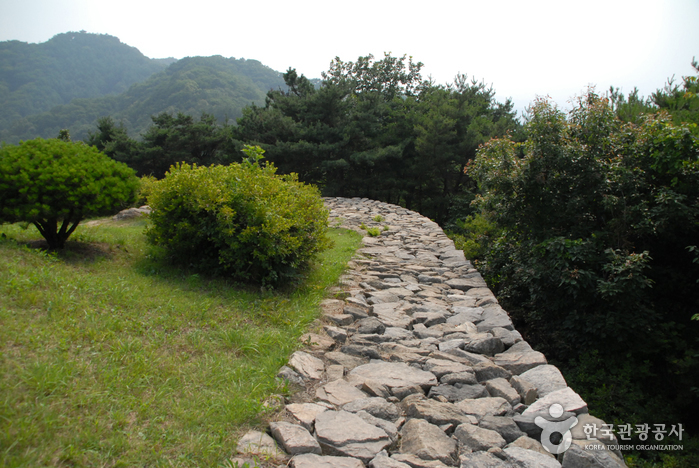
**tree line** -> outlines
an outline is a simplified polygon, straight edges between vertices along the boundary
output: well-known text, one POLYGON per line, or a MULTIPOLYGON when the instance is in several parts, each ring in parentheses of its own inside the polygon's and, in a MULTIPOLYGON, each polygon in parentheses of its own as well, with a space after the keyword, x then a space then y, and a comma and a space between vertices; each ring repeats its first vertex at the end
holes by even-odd
POLYGON ((152 118, 153 123, 139 142, 129 137, 124 126, 107 117, 100 119, 96 132, 91 132, 87 142, 135 168, 140 175, 162 176, 171 164, 182 161, 204 165, 237 161, 243 144, 259 145, 281 173, 297 173, 300 180, 318 185, 325 196, 363 196, 406 206, 441 222, 454 218, 464 211, 473 195, 473 181, 463 173, 467 163, 475 157, 478 146, 492 138, 510 133, 521 136, 521 128, 511 101, 497 102, 493 88, 460 74, 450 85, 438 85, 423 79, 420 73, 423 64, 405 56, 397 58, 386 54, 383 58, 361 57, 355 62, 344 62, 336 57, 319 86, 290 68, 283 76, 287 88, 268 91, 264 106, 251 105, 245 108, 236 125, 218 123, 211 114, 202 114, 198 120, 186 115, 160 114, 152 118))

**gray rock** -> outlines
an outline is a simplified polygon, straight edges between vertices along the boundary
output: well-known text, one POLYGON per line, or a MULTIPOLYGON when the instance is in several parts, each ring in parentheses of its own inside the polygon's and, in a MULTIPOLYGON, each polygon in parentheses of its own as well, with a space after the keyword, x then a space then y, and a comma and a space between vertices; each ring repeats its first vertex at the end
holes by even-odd
POLYGON ((505 440, 498 432, 491 430, 482 428, 472 424, 460 424, 454 432, 454 436, 461 446, 467 450, 476 451, 485 451, 492 447, 503 447, 507 444, 505 440))
POLYGON ((433 400, 412 401, 406 408, 406 416, 410 418, 416 418, 423 419, 431 423, 439 426, 447 424, 461 424, 466 423, 470 424, 474 421, 466 413, 453 404, 440 402, 433 400))
POLYGON ((467 342, 463 339, 449 339, 451 340, 444 341, 440 343, 439 344, 439 350, 441 351, 445 351, 456 348, 463 348, 466 343, 467 342))
MULTIPOLYGON (((482 320, 476 324, 479 332, 484 332, 492 330, 493 328, 500 327, 509 330, 514 330, 514 327, 508 314, 498 305, 493 305, 489 307, 485 307, 481 316, 482 320)), ((473 289, 466 292, 469 294, 477 289, 473 289)))
POLYGON ((507 445, 506 448, 511 447, 518 447, 539 452, 540 453, 552 458, 556 458, 552 454, 545 449, 539 441, 532 438, 526 435, 524 435, 507 445))
POLYGON ((290 463, 292 468, 364 468, 364 464, 359 460, 355 458, 331 456, 322 456, 314 454, 304 454, 300 455, 297 455, 292 458, 290 463))
POLYGON ((360 384, 367 380, 371 380, 392 389, 396 387, 408 387, 416 385, 426 389, 437 384, 437 379, 433 373, 414 368, 403 363, 376 362, 359 366, 350 371, 348 375, 348 380, 356 382, 360 384))
POLYGON ((487 357, 474 353, 469 352, 459 349, 451 349, 447 351, 446 350, 446 354, 452 355, 461 359, 463 363, 470 365, 474 365, 482 363, 492 363, 487 357))
POLYGON ((461 464, 461 468, 515 468, 512 464, 501 459, 491 453, 480 451, 481 452, 464 453, 460 458, 461 464))
POLYGON ((292 404, 286 405, 286 409, 303 427, 312 432, 315 419, 317 415, 329 409, 328 407, 314 403, 296 403, 292 404))
POLYGON ((505 353, 521 353, 534 351, 530 344, 528 342, 524 341, 519 341, 510 347, 505 353))
POLYGON ((479 382, 485 382, 485 381, 497 378, 503 378, 509 380, 511 373, 505 369, 489 361, 485 361, 477 364, 473 366, 473 372, 475 373, 476 377, 479 382))
POLYGON ((472 340, 464 345, 464 351, 471 352, 489 356, 493 356, 504 351, 504 343, 499 339, 489 334, 489 336, 472 340))
POLYGON ((389 457, 385 450, 378 453, 374 459, 368 464, 369 468, 411 468, 411 466, 389 457))
POLYGON ((466 307, 456 305, 452 307, 453 315, 447 319, 447 323, 461 324, 466 323, 476 323, 482 321, 482 316, 484 309, 481 307, 466 307))
POLYGON ((538 398, 538 394, 537 389, 533 384, 519 376, 513 376, 510 380, 510 385, 517 391, 521 398, 522 402, 526 405, 530 405, 538 398))
POLYGON ((424 396, 424 391, 421 386, 415 385, 410 386, 402 387, 395 387, 391 389, 393 396, 401 400, 402 400, 409 396, 413 395, 417 395, 424 396))
POLYGON ((370 424, 380 428, 385 431, 391 440, 392 444, 398 440, 398 426, 393 422, 384 419, 378 418, 374 416, 363 410, 356 413, 361 419, 370 424))
POLYGON ((545 397, 547 395, 552 392, 566 388, 567 386, 566 382, 559 369, 552 365, 547 364, 535 367, 520 374, 519 377, 529 382, 537 388, 539 398, 545 397))
POLYGON ((480 419, 478 424, 480 427, 498 432, 505 440, 509 444, 526 435, 517 425, 511 417, 487 415, 480 419))
POLYGON ((506 369, 514 375, 518 375, 531 369, 547 364, 547 360, 543 354, 537 351, 528 351, 530 352, 516 353, 504 353, 495 355, 493 362, 497 365, 506 369))
POLYGON ((485 386, 490 396, 504 398, 513 406, 517 405, 521 400, 519 393, 515 390, 507 380, 503 378, 496 378, 485 381, 485 386))
POLYGON ((436 460, 424 460, 415 455, 411 454, 395 453, 390 457, 405 464, 412 468, 446 468, 449 467, 440 461, 436 460))
POLYGON ((354 356, 336 351, 325 353, 324 357, 332 364, 338 364, 343 366, 346 370, 351 370, 361 365, 366 363, 367 360, 365 358, 354 356))
POLYGON ((593 449, 593 447, 600 445, 605 446, 596 440, 584 441, 574 440, 570 447, 564 452, 561 464, 563 468, 621 468, 626 466, 624 462, 611 452, 604 450, 593 449))
POLYGON ((523 468, 561 468, 561 464, 556 459, 538 452, 518 447, 510 447, 504 449, 510 460, 516 464, 516 466, 523 468))
POLYGON ((363 334, 383 334, 386 328, 386 326, 375 317, 369 317, 358 321, 355 325, 358 333, 363 334))
POLYGON ((278 447, 274 439, 267 434, 257 431, 249 431, 240 439, 237 445, 237 452, 244 454, 255 454, 273 457, 274 458, 283 456, 284 454, 278 447))
POLYGON ((282 421, 270 423, 270 429, 274 437, 277 441, 284 449, 288 454, 293 455, 305 453, 310 453, 321 454, 321 450, 320 446, 314 437, 309 432, 306 428, 286 422, 282 421))
POLYGON ((288 366, 282 366, 276 376, 278 378, 286 380, 292 383, 297 385, 304 386, 305 382, 302 376, 288 366))
POLYGON ((361 390, 372 396, 383 398, 385 399, 390 397, 392 395, 389 387, 386 386, 379 382, 368 379, 363 382, 361 386, 361 390))
POLYGON ((469 400, 463 400, 454 404, 458 409, 467 414, 475 416, 479 420, 487 415, 502 416, 507 415, 512 413, 512 407, 503 397, 488 397, 469 400))
POLYGON ((445 375, 470 371, 472 368, 467 365, 452 361, 439 359, 428 359, 423 368, 439 378, 445 375))
POLYGON ((356 413, 360 411, 364 411, 378 418, 395 422, 401 415, 400 408, 396 405, 378 397, 373 397, 369 398, 360 398, 344 405, 342 409, 347 412, 356 413))
POLYGON ((587 413, 587 405, 578 394, 568 387, 549 393, 542 398, 540 398, 526 409, 523 414, 530 414, 548 411, 552 404, 560 404, 566 412, 583 413, 587 413))
POLYGON ((494 336, 500 339, 506 347, 511 347, 517 342, 523 340, 519 332, 505 329, 506 328, 496 327, 490 330, 490 333, 494 336))
POLYGON ((448 465, 452 465, 456 457, 457 447, 456 441, 445 435, 444 431, 437 426, 421 419, 412 419, 407 421, 401 430, 401 445, 400 452, 403 453, 413 454, 424 460, 438 460, 448 465))
POLYGON ((468 385, 460 384, 459 386, 447 385, 439 385, 431 388, 428 394, 429 399, 430 398, 436 399, 441 396, 450 402, 457 402, 466 399, 475 399, 490 396, 485 386, 480 384, 468 385))
POLYGON ((371 359, 381 359, 381 357, 377 350, 373 346, 369 346, 354 344, 349 344, 342 346, 341 351, 346 354, 361 357, 365 357, 371 359))
POLYGON ((466 291, 473 288, 486 288, 487 286, 484 280, 480 276, 466 279, 460 278, 455 278, 444 282, 451 287, 451 288, 466 291))
POLYGON ((447 374, 443 375, 440 379, 440 383, 448 385, 464 384, 469 385, 473 385, 478 383, 478 382, 474 373, 465 371, 466 372, 459 372, 447 374))
POLYGON ((340 343, 344 343, 347 339, 347 333, 344 329, 329 325, 325 325, 324 328, 325 332, 334 340, 340 343))
POLYGON ((358 399, 366 398, 368 395, 344 380, 336 380, 321 387, 316 390, 316 397, 318 398, 339 406, 343 405, 358 399))
POLYGON ((358 307, 354 305, 346 304, 343 309, 343 313, 346 315, 350 315, 356 320, 364 319, 368 317, 368 311, 363 307, 358 307))
POLYGON ((372 460, 377 454, 392 442, 384 430, 366 422, 356 415, 345 411, 327 411, 318 415, 315 422, 316 436, 322 448, 324 453, 357 458, 366 463, 372 460))

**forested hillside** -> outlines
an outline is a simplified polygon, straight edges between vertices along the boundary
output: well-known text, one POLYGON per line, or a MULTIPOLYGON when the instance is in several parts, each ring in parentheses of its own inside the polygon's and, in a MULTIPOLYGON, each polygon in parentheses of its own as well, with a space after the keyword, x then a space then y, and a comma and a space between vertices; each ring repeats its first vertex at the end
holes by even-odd
POLYGON ((68 103, 74 98, 89 98, 122 93, 135 83, 143 81, 155 73, 167 67, 174 59, 155 60, 146 57, 135 48, 122 43, 116 37, 82 32, 70 32, 57 35, 45 43, 34 44, 17 41, 0 42, 0 125, 0 131, 4 131, 19 119, 48 110, 55 106, 68 103))
POLYGON ((135 49, 120 43, 117 38, 84 33, 72 33, 57 36, 45 44, 27 44, 15 41, 4 43, 5 49, 0 49, 0 67, 3 71, 0 91, 3 101, 3 112, 0 121, 0 141, 12 143, 37 137, 55 137, 60 129, 68 129, 74 139, 84 139, 100 117, 109 116, 123 123, 130 133, 138 134, 146 130, 151 122, 151 116, 162 112, 198 115, 204 112, 214 115, 221 123, 226 119, 234 120, 242 115, 242 109, 252 103, 263 103, 266 91, 284 86, 281 74, 255 60, 215 57, 189 57, 172 63, 164 70, 166 62, 148 59, 135 49), (134 66, 134 57, 139 57, 148 70, 134 66), (44 70, 31 63, 52 63, 44 70), (26 51, 49 44, 33 55, 26 51))

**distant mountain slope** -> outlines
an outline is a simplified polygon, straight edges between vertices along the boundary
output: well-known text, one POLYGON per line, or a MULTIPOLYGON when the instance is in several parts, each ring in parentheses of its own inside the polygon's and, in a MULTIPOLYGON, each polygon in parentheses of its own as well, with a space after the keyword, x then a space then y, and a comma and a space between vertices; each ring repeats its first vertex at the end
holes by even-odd
POLYGON ((169 65, 174 59, 156 60, 146 57, 137 49, 121 43, 117 37, 83 32, 70 32, 55 36, 47 42, 36 44, 13 41, 0 42, 0 122, 1 130, 17 119, 49 110, 55 106, 68 103, 74 98, 89 98, 122 93, 135 83, 141 82, 169 65))
POLYGON ((88 99, 75 99, 68 104, 57 106, 49 111, 15 121, 11 127, 0 131, 0 140, 10 143, 37 137, 55 137, 60 129, 68 128, 73 139, 84 139, 90 131, 95 131, 97 118, 110 115, 118 122, 123 121, 132 136, 142 132, 151 124, 151 116, 164 112, 174 113, 181 112, 198 117, 203 112, 212 114, 220 121, 227 119, 234 120, 242 115, 242 109, 252 103, 263 103, 268 90, 285 86, 282 74, 262 65, 259 61, 212 56, 208 57, 188 57, 175 62, 163 71, 152 76, 145 81, 131 86, 126 92, 119 95, 88 99))

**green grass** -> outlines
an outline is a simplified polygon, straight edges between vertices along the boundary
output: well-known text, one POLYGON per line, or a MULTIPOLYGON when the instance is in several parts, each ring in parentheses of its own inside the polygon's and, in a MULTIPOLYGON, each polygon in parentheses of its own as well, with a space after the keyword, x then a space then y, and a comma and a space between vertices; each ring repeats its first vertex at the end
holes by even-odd
POLYGON ((236 439, 248 428, 265 423, 265 399, 287 391, 274 377, 299 343, 298 338, 318 315, 318 304, 335 283, 362 237, 348 230, 330 229, 335 248, 323 254, 303 284, 291 291, 271 292, 176 270, 153 259, 143 237, 144 221, 117 224, 109 220, 100 226, 80 226, 61 255, 49 254, 35 247, 40 237, 33 229, 23 230, 16 225, 0 227, 0 466, 100 466, 222 467, 235 452, 236 439))

